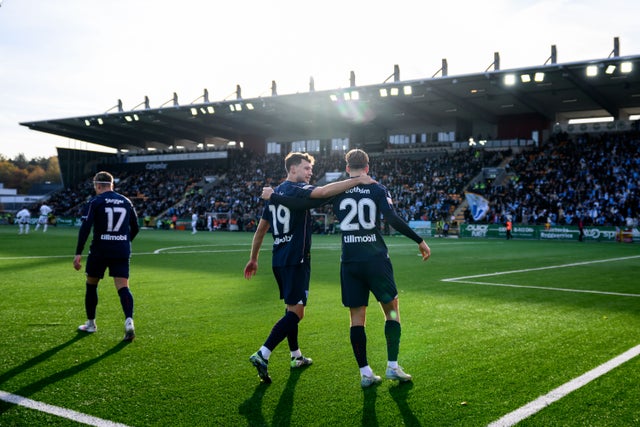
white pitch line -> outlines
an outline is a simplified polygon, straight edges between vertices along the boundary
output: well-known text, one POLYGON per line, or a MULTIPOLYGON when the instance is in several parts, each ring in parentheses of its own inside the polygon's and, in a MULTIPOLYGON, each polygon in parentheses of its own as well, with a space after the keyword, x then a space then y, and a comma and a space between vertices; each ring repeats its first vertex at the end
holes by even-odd
POLYGON ((640 297, 640 294, 634 294, 611 292, 591 290, 561 288, 538 286, 525 285, 505 284, 496 283, 488 282, 468 281, 460 280, 453 283, 462 283, 479 285, 486 286, 506 287, 535 289, 553 291, 569 292, 578 293, 582 293, 617 296, 632 297, 640 297))
POLYGON ((525 419, 564 397, 570 393, 580 388, 626 362, 636 357, 640 354, 640 345, 637 345, 624 353, 616 357, 588 372, 568 382, 546 394, 489 424, 488 427, 510 427, 525 419))
POLYGON ((512 274, 535 271, 554 269, 563 268, 586 265, 607 262, 626 260, 640 258, 640 254, 635 256, 623 257, 588 261, 580 262, 558 265, 526 269, 506 271, 490 273, 454 278, 442 279, 442 281, 449 282, 454 282, 467 279, 496 276, 501 275, 512 274))
POLYGON ((0 390, 0 400, 39 411, 44 412, 81 423, 98 427, 128 427, 127 425, 106 420, 88 415, 75 411, 47 404, 20 396, 5 392, 0 390))

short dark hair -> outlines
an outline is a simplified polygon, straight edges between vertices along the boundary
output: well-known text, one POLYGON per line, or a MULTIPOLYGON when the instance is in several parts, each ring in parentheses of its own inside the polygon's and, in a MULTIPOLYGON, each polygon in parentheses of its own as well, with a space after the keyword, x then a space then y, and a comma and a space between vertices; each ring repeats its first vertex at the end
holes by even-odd
POLYGON ((313 156, 307 153, 297 152, 290 152, 285 158, 285 168, 287 173, 289 173, 290 167, 294 165, 298 165, 304 160, 308 161, 312 165, 314 164, 315 160, 313 156))
POLYGON ((360 149, 355 148, 357 149, 353 149, 346 153, 345 158, 348 167, 352 169, 364 169, 369 163, 369 157, 367 153, 360 149))

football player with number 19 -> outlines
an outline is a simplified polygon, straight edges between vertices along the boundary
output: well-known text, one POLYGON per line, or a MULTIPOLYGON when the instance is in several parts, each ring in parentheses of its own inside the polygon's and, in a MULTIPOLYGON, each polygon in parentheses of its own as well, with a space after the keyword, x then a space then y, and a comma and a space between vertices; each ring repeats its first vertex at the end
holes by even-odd
POLYGON ((273 237, 272 260, 272 270, 278 284, 280 296, 286 304, 285 315, 275 323, 268 337, 260 349, 250 356, 250 362, 255 367, 262 382, 271 384, 271 379, 268 373, 268 363, 272 352, 279 343, 287 338, 291 356, 291 368, 298 368, 310 365, 313 360, 303 356, 298 344, 298 324, 303 318, 309 290, 312 219, 308 209, 326 202, 326 198, 342 192, 358 184, 367 184, 375 181, 365 175, 358 179, 330 183, 319 188, 309 184, 315 159, 309 153, 292 152, 285 157, 286 180, 274 189, 278 193, 311 202, 311 206, 298 209, 290 209, 283 205, 267 202, 253 238, 250 257, 244 269, 244 277, 249 280, 258 271, 258 256, 265 236, 270 228, 273 237))
MULTIPOLYGON (((364 185, 358 185, 333 198, 333 211, 339 221, 342 236, 341 277, 342 304, 350 309, 350 341, 361 374, 361 386, 365 388, 381 382, 381 377, 376 375, 368 364, 365 329, 366 313, 370 291, 380 304, 385 316, 385 325, 384 329, 387 345, 387 357, 386 378, 403 382, 412 380, 412 376, 404 372, 402 367, 398 365, 398 359, 401 329, 397 288, 387 247, 382 236, 379 220, 381 214, 393 228, 416 242, 424 262, 431 256, 430 248, 419 235, 412 230, 395 212, 392 201, 387 189, 379 183, 364 185)), ((352 149, 345 155, 347 172, 352 179, 369 173, 369 159, 367 153, 359 149, 352 149)), ((289 205, 297 201, 272 193, 270 201, 289 205)))

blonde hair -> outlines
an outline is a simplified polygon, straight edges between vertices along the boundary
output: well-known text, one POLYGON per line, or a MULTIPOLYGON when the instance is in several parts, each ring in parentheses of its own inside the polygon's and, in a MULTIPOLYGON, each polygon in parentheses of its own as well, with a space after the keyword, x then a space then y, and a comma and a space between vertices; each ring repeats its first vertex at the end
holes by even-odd
POLYGON ((113 185, 114 181, 114 179, 113 175, 108 172, 104 171, 99 171, 93 178, 93 183, 96 184, 106 184, 113 185))
POLYGON ((364 169, 369 163, 369 157, 367 153, 360 149, 355 148, 351 150, 345 154, 345 159, 347 166, 351 169, 358 169, 356 170, 364 169))

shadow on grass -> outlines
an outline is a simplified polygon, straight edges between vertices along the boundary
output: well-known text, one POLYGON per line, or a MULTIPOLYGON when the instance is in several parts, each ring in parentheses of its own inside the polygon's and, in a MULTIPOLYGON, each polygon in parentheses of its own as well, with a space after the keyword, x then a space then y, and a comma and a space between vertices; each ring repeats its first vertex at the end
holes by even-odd
POLYGON ((78 333, 67 341, 36 356, 28 360, 22 364, 11 369, 1 374, 0 375, 0 386, 7 381, 16 376, 28 370, 52 357, 60 351, 68 347, 74 343, 87 336, 87 334, 82 334, 78 333))
POLYGON ((270 385, 268 384, 260 382, 256 387, 252 395, 239 406, 239 414, 243 416, 247 419, 247 425, 252 426, 267 426, 262 410, 262 400, 266 391, 270 385))
POLYGON ((414 426, 418 427, 422 425, 411 409, 407 402, 407 399, 410 391, 413 387, 413 382, 399 382, 398 384, 389 388, 389 393, 398 406, 400 413, 403 419, 403 426, 414 426))
MULTIPOLYGON (((131 343, 122 341, 101 355, 69 368, 51 375, 13 392, 13 394, 24 397, 28 397, 50 385, 70 377, 88 368, 106 358, 118 352, 131 343)), ((0 376, 0 385, 9 379, 27 370, 32 368, 36 365, 43 362, 54 355, 61 350, 88 335, 79 332, 77 335, 68 341, 41 354, 33 358, 19 366, 10 370, 0 376)), ((0 414, 5 412, 14 405, 0 402, 0 414)))
POLYGON ((302 373, 307 367, 301 367, 303 368, 291 369, 289 377, 275 409, 272 424, 274 426, 290 426, 292 413, 294 402, 294 392, 298 381, 302 373))
MULTIPOLYGON (((286 384, 274 411, 273 419, 271 425, 278 426, 290 426, 294 402, 295 388, 300 377, 305 368, 300 369, 292 369, 286 384)), ((245 417, 249 426, 265 426, 269 425, 266 421, 262 409, 262 401, 269 384, 259 383, 254 390, 253 394, 239 406, 239 414, 245 417)))
POLYGON ((362 422, 362 427, 375 427, 379 426, 376 413, 376 407, 377 391, 378 385, 374 385, 363 389, 363 399, 362 422))

